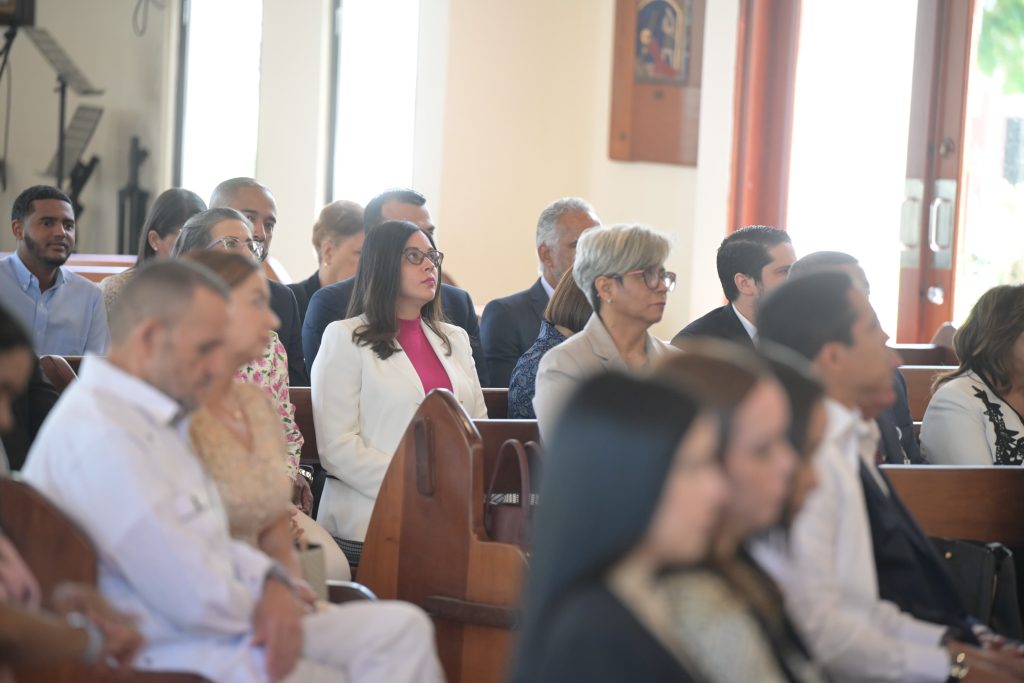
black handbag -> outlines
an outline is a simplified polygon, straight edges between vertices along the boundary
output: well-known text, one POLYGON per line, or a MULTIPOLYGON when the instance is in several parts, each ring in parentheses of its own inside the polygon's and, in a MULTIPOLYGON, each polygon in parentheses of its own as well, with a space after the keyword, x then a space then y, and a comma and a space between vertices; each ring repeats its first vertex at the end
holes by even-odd
POLYGON ((932 542, 945 562, 956 583, 968 612, 1000 635, 1019 640, 1024 634, 1017 588, 1015 565, 1012 552, 1001 543, 987 543, 940 538, 931 538, 932 542))

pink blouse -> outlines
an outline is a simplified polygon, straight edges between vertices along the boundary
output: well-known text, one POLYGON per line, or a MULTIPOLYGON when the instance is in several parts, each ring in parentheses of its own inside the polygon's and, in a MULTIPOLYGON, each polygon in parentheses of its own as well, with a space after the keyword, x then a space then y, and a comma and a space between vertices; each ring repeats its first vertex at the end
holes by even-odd
POLYGON ((450 378, 423 330, 420 319, 414 320, 399 320, 398 342, 408 357, 420 378, 423 385, 424 392, 428 393, 435 388, 443 388, 453 392, 453 388, 450 378))

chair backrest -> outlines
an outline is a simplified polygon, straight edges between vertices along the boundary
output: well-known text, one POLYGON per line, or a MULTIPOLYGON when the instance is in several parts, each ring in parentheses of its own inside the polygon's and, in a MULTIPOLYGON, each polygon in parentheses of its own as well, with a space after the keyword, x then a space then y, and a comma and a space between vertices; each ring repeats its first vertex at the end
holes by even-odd
POLYGON ((508 388, 484 388, 483 394, 488 416, 491 419, 506 419, 508 416, 508 388))
POLYGON ((936 375, 950 371, 952 367, 931 365, 927 366, 915 366, 905 365, 898 368, 907 383, 908 403, 912 419, 916 421, 921 421, 932 395, 932 384, 936 375))
POLYGON ((56 389, 61 394, 77 377, 77 369, 72 367, 65 357, 54 355, 45 355, 40 358, 40 366, 44 375, 56 389))
POLYGON ((526 558, 516 546, 489 541, 484 527, 483 506, 485 492, 483 439, 450 391, 434 391, 420 405, 396 451, 380 489, 368 529, 358 574, 359 579, 383 599, 398 598, 421 606, 434 616, 439 655, 450 683, 503 681, 505 665, 511 649, 511 628, 516 623, 521 581, 526 568, 526 558))

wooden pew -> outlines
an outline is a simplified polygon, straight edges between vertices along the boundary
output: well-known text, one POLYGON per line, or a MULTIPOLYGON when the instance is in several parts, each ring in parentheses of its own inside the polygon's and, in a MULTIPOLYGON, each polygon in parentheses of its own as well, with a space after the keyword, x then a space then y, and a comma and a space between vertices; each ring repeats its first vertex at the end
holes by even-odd
POLYGON ((908 365, 931 365, 958 366, 959 362, 954 351, 946 347, 929 344, 894 344, 890 347, 898 352, 902 359, 901 364, 908 365))
POLYGON ((927 366, 917 366, 903 365, 899 369, 907 383, 908 400, 911 416, 914 421, 921 421, 932 395, 932 384, 936 375, 950 371, 952 367, 931 365, 927 366))
MULTIPOLYGON (((434 619, 440 658, 450 683, 488 683, 502 681, 512 643, 512 629, 517 623, 521 582, 528 562, 518 547, 489 541, 484 529, 483 508, 485 493, 485 439, 449 392, 434 391, 424 400, 404 435, 383 481, 369 526, 359 570, 359 580, 381 597, 402 599, 423 607, 434 619)), ((492 444, 507 436, 497 424, 487 427, 492 444)), ((530 424, 511 420, 508 429, 527 435, 530 424)))
MULTIPOLYGON (((997 541, 1011 547, 1024 548, 1024 469, 1012 466, 972 467, 884 465, 884 469, 903 502, 927 534, 933 536, 990 542, 997 541)), ((1015 560, 1019 563, 1024 562, 1024 557, 1018 554, 1015 560)))
POLYGON ((73 368, 63 356, 45 355, 40 358, 40 367, 43 374, 60 394, 77 378, 77 367, 73 368))
POLYGON ((483 393, 489 419, 506 419, 508 416, 508 392, 507 388, 484 388, 483 393))
MULTIPOLYGON (((97 577, 97 558, 95 550, 87 535, 42 495, 25 483, 9 478, 0 478, 0 525, 38 581, 44 596, 44 606, 51 607, 49 600, 55 587, 63 582, 72 581, 96 586, 97 577)), ((21 683, 97 683, 113 679, 80 663, 42 669, 16 671, 15 679, 21 683)), ((197 683, 206 680, 200 676, 182 673, 151 673, 135 672, 120 680, 130 683, 197 683)))
POLYGON ((65 264, 70 270, 79 274, 94 282, 99 282, 111 275, 117 274, 133 266, 138 258, 134 255, 98 254, 72 254, 65 264))

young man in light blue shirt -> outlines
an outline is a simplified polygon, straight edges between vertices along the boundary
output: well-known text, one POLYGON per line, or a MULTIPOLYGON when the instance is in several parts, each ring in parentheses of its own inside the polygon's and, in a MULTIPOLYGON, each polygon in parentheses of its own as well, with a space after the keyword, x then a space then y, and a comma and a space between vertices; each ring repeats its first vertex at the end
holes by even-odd
POLYGON ((30 331, 36 355, 83 355, 87 352, 101 354, 105 353, 109 340, 109 331, 101 292, 95 284, 63 267, 75 247, 76 227, 74 212, 70 199, 58 188, 39 185, 28 188, 17 197, 12 208, 12 231, 18 242, 16 251, 0 261, 0 302, 30 331))

